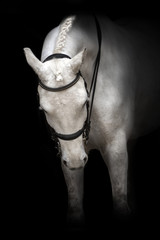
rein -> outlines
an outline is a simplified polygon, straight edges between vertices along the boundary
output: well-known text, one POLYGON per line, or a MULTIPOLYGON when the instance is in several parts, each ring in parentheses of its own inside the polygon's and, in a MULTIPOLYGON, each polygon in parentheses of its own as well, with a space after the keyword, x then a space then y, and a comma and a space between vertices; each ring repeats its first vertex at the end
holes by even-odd
MULTIPOLYGON (((41 80, 39 78, 39 85, 43 88, 48 91, 54 92, 63 91, 71 87, 79 81, 80 77, 82 77, 84 81, 85 88, 89 98, 91 97, 90 107, 89 105, 89 101, 88 100, 86 104, 87 112, 87 118, 82 128, 78 131, 72 134, 65 134, 57 133, 49 124, 49 129, 51 134, 51 138, 58 144, 58 149, 60 153, 60 144, 59 139, 65 140, 66 141, 73 140, 77 138, 82 134, 84 140, 86 144, 88 142, 91 122, 91 118, 92 110, 94 99, 96 87, 98 71, 100 62, 101 48, 101 39, 102 39, 100 26, 98 21, 96 17, 95 18, 96 28, 97 32, 98 42, 98 46, 99 46, 94 68, 91 84, 90 89, 88 92, 87 85, 87 84, 80 71, 77 74, 74 80, 68 84, 61 87, 55 88, 49 87, 43 84, 41 80)), ((47 57, 43 62, 45 62, 50 60, 54 58, 67 58, 71 59, 68 55, 60 53, 56 53, 47 57)), ((46 120, 47 126, 48 124, 46 120)))
POLYGON ((92 78, 92 80, 89 93, 89 98, 90 96, 92 91, 92 87, 93 89, 92 97, 90 107, 89 117, 89 120, 90 122, 92 110, 95 93, 97 80, 98 71, 100 62, 101 52, 101 45, 102 37, 101 30, 98 20, 95 15, 96 30, 97 29, 98 44, 99 46, 97 55, 95 63, 95 66, 92 78))

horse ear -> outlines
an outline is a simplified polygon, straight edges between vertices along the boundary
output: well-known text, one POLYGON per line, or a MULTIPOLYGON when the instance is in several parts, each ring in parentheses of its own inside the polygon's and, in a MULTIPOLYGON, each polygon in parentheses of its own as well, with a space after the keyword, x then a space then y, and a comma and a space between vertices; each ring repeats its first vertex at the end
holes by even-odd
POLYGON ((39 59, 38 61, 38 59, 33 53, 30 48, 24 48, 23 51, 24 49, 25 56, 28 63, 32 68, 35 72, 36 74, 40 75, 42 71, 43 67, 42 68, 43 64, 39 59))
POLYGON ((76 55, 71 59, 71 64, 73 72, 76 74, 80 69, 86 54, 86 49, 84 49, 76 55))

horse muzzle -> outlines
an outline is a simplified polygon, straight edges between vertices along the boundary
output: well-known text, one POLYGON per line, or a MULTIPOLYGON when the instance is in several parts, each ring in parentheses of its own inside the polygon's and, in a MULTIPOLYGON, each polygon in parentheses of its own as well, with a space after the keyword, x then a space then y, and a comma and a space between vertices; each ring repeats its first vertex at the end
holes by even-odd
POLYGON ((84 168, 88 160, 88 156, 85 154, 84 156, 79 159, 75 158, 74 159, 70 158, 68 158, 62 157, 62 164, 67 167, 71 170, 75 170, 77 169, 84 168))

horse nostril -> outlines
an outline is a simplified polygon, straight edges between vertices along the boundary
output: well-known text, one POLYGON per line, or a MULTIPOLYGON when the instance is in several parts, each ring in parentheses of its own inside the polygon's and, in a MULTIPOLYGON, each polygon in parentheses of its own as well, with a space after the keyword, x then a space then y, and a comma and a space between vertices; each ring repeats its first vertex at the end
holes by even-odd
POLYGON ((66 167, 67 165, 67 161, 63 160, 63 163, 66 167))
POLYGON ((83 163, 86 163, 88 159, 88 157, 84 157, 83 161, 85 162, 83 163))

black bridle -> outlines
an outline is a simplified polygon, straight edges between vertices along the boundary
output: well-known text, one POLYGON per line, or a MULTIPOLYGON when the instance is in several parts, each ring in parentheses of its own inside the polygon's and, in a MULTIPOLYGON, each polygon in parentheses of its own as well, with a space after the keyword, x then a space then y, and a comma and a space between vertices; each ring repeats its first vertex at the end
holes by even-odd
MULTIPOLYGON (((87 84, 80 71, 77 74, 74 80, 69 83, 69 84, 56 88, 49 87, 47 86, 39 79, 39 85, 44 89, 48 91, 55 92, 63 91, 66 90, 74 85, 79 81, 80 77, 82 77, 83 78, 85 87, 88 97, 89 98, 91 97, 91 100, 90 107, 89 105, 89 101, 86 102, 87 116, 87 117, 82 128, 76 132, 71 134, 62 134, 55 131, 51 126, 47 124, 49 126, 49 130, 51 135, 51 139, 55 141, 58 145, 58 149, 60 153, 60 144, 59 139, 61 139, 67 141, 73 140, 77 138, 78 138, 81 134, 85 143, 88 141, 90 129, 91 121, 91 115, 93 104, 96 86, 98 70, 100 61, 101 47, 101 30, 97 18, 95 17, 96 28, 97 30, 98 42, 99 46, 97 56, 95 61, 95 65, 91 84, 90 89, 88 92, 87 85, 87 84), (92 97, 90 96, 92 92, 92 97)), ((51 60, 55 58, 67 58, 71 59, 68 55, 60 53, 56 53, 47 57, 43 62, 45 62, 51 60)))

